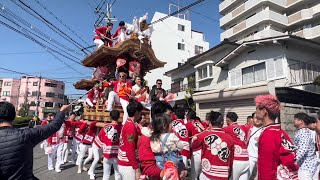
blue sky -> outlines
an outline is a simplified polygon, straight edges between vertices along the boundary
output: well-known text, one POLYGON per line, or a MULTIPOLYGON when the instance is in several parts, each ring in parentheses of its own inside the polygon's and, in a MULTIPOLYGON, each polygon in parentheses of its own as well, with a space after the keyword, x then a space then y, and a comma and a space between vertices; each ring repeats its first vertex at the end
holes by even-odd
MULTIPOLYGON (((1 41, 0 50, 0 67, 9 69, 34 75, 39 75, 50 78, 62 80, 66 82, 66 94, 73 94, 84 93, 74 89, 72 83, 82 78, 88 78, 91 74, 92 70, 81 66, 74 62, 62 57, 60 59, 79 72, 74 71, 48 53, 45 49, 28 39, 16 33, 0 24, 0 37, 1 41)), ((93 45, 92 39, 94 29, 93 25, 98 17, 94 12, 94 9, 101 0, 21 0, 38 12, 68 35, 85 47, 87 46, 52 16, 43 9, 36 1, 42 3, 60 19, 85 40, 88 44, 93 45)), ((182 7, 196 1, 197 0, 174 0, 170 1, 166 0, 117 0, 114 5, 112 14, 120 20, 131 22, 134 16, 142 16, 145 12, 149 12, 149 19, 150 21, 155 11, 168 13, 169 2, 179 3, 182 7)), ((206 40, 210 42, 210 48, 219 43, 220 31, 218 21, 220 17, 218 12, 219 0, 206 0, 190 10, 196 11, 191 13, 192 29, 204 32, 206 40)), ((77 57, 79 63, 84 57, 77 47, 63 39, 50 29, 43 23, 25 12, 18 6, 11 1, 20 2, 17 0, 2 0, 0 3, 7 9, 13 12, 53 39, 58 41, 74 51, 69 53, 77 57)), ((21 75, 8 72, 0 69, 0 77, 12 77, 19 78, 21 75)), ((9 22, 1 16, 0 21, 9 22)))

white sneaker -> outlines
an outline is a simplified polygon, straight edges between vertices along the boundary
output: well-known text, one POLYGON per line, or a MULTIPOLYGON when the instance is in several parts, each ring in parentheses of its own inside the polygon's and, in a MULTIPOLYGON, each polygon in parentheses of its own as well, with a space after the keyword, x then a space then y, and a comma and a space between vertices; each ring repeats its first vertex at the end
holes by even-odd
POLYGON ((54 170, 58 173, 62 172, 60 171, 62 170, 57 168, 54 170))
POLYGON ((95 174, 90 174, 89 177, 90 175, 90 180, 95 180, 95 174))
POLYGON ((48 170, 51 171, 55 169, 53 167, 49 167, 48 170))
POLYGON ((78 168, 78 169, 77 173, 80 174, 82 173, 81 168, 78 168))
POLYGON ((86 173, 90 176, 94 176, 94 173, 90 171, 89 171, 86 173))

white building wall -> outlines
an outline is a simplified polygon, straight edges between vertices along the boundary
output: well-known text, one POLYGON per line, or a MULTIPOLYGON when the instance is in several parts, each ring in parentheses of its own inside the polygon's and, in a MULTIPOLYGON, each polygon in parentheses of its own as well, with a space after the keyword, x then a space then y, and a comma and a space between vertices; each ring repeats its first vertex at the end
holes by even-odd
POLYGON ((320 2, 316 0, 307 0, 309 1, 301 0, 298 1, 294 0, 270 0, 258 1, 254 0, 242 1, 227 1, 225 0, 220 3, 220 13, 222 16, 220 20, 220 28, 226 30, 220 34, 221 41, 227 38, 232 41, 239 42, 246 39, 247 34, 254 32, 257 26, 270 26, 279 28, 274 30, 267 33, 261 33, 259 28, 255 36, 250 37, 250 39, 258 39, 276 36, 281 34, 284 35, 288 33, 293 33, 299 36, 317 41, 320 39, 317 33, 317 28, 319 20, 320 2), (311 30, 310 28, 315 28, 311 30))
MULTIPOLYGON (((224 88, 228 83, 227 79, 227 75, 228 75, 226 70, 222 70, 221 68, 213 66, 213 64, 212 63, 213 69, 213 73, 212 71, 213 77, 212 79, 203 80, 199 80, 199 77, 197 72, 196 75, 196 89, 201 91, 205 90, 220 89, 224 88)), ((215 54, 214 55, 198 60, 196 64, 198 64, 202 63, 206 61, 212 61, 214 64, 224 57, 229 53, 230 53, 232 49, 230 48, 226 48, 215 54)))
MULTIPOLYGON (((233 58, 229 64, 227 69, 223 70, 220 68, 213 68, 214 73, 214 78, 205 82, 201 82, 197 84, 198 90, 210 90, 215 89, 220 90, 228 88, 232 88, 229 84, 229 79, 228 72, 235 69, 239 69, 251 66, 280 56, 284 57, 284 66, 283 64, 284 71, 284 75, 283 77, 271 80, 272 81, 275 83, 275 87, 279 87, 290 86, 290 79, 292 75, 292 72, 290 73, 289 65, 299 62, 309 63, 320 66, 320 53, 318 50, 303 46, 298 44, 288 43, 286 46, 278 44, 271 44, 257 45, 253 47, 243 51, 237 56, 233 58), (247 52, 254 50, 254 52, 249 53, 247 52)), ((244 85, 241 86, 255 86, 260 84, 264 84, 270 81, 270 80, 266 80, 255 83, 244 85)), ((296 87, 302 89, 303 87, 298 86, 296 87)))
MULTIPOLYGON (((163 89, 171 89, 171 78, 163 75, 165 72, 178 67, 178 62, 188 61, 186 60, 194 55, 195 45, 203 46, 203 51, 209 50, 209 43, 204 41, 201 33, 192 32, 191 29, 191 21, 190 21, 176 17, 171 17, 161 22, 154 24, 154 29, 153 33, 151 37, 152 47, 154 51, 157 58, 162 61, 167 63, 164 67, 154 70, 147 74, 145 78, 148 82, 148 86, 153 86, 158 78, 163 80, 163 89), (185 50, 178 50, 178 43, 185 44, 185 50), (184 25, 186 31, 178 31, 178 24, 184 25)), ((167 15, 162 13, 156 12, 152 18, 152 22, 161 18, 167 15)))

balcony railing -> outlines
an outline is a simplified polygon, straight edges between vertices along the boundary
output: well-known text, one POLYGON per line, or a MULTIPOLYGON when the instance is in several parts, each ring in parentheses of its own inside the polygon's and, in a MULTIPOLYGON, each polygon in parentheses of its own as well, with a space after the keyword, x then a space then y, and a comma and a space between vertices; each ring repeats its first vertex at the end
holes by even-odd
POLYGON ((307 63, 301 62, 300 62, 293 64, 289 65, 289 76, 290 84, 293 85, 297 85, 301 84, 312 83, 316 77, 320 75, 320 66, 318 65, 307 63))
POLYGON ((195 83, 190 83, 192 84, 184 84, 174 88, 167 90, 168 93, 176 93, 186 91, 188 88, 195 89, 196 86, 195 83))

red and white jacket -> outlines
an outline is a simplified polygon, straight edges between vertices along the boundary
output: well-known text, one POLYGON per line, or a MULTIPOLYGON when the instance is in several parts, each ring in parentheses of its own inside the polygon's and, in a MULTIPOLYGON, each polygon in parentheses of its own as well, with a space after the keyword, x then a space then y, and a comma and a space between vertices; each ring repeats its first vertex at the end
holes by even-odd
MULTIPOLYGON (((198 134, 204 131, 205 129, 201 122, 197 120, 193 120, 189 121, 186 125, 188 132, 189 137, 189 141, 191 142, 192 138, 193 137, 198 134)), ((194 152, 200 150, 200 148, 196 149, 192 149, 191 147, 191 151, 194 152)))
POLYGON ((173 121, 172 122, 172 132, 176 134, 179 138, 183 144, 183 150, 179 153, 183 156, 190 158, 190 151, 189 134, 186 125, 184 124, 184 120, 178 119, 173 121))
MULTIPOLYGON (((64 142, 64 141, 65 125, 62 125, 60 129, 47 139, 48 146, 49 145, 54 145, 62 143, 60 142, 64 142)), ((43 122, 42 120, 41 126, 43 126, 51 122, 48 122, 50 121, 45 120, 43 122)))
POLYGON ((118 164, 122 166, 132 166, 133 170, 139 168, 139 163, 137 157, 137 144, 138 136, 136 128, 132 118, 128 118, 121 130, 119 146, 118 157, 118 164))
POLYGON ((234 160, 241 161, 248 161, 249 159, 246 142, 246 131, 244 127, 237 124, 239 123, 235 122, 228 126, 223 128, 225 131, 227 133, 232 137, 235 143, 235 149, 234 147, 235 152, 234 153, 234 160))
POLYGON ((131 95, 132 87, 132 85, 130 81, 122 82, 120 80, 116 80, 118 81, 106 82, 104 83, 104 87, 113 87, 114 89, 113 91, 117 93, 119 97, 120 98, 124 100, 128 101, 130 100, 128 96, 128 94, 131 95), (121 83, 125 84, 124 85, 124 87, 121 86, 121 83))
MULTIPOLYGON (((110 31, 107 31, 107 27, 106 26, 102 26, 100 27, 95 30, 96 34, 93 39, 95 40, 97 39, 101 39, 100 34, 102 34, 106 37, 110 39, 112 38, 112 35, 110 31)), ((105 41, 106 41, 109 47, 112 47, 113 46, 113 42, 110 40, 106 39, 105 41)))
POLYGON ((108 158, 106 159, 113 158, 117 158, 118 154, 119 146, 119 138, 121 131, 121 125, 119 125, 116 123, 112 123, 106 125, 101 129, 99 133, 96 137, 94 141, 94 142, 97 146, 103 150, 103 151, 104 158, 108 158))
POLYGON ((135 126, 137 131, 137 135, 140 136, 142 135, 142 130, 143 126, 141 124, 137 123, 135 123, 135 126))
POLYGON ((74 121, 75 131, 74 138, 78 141, 82 141, 83 137, 84 137, 85 131, 84 131, 86 127, 86 123, 85 123, 81 121, 76 121, 75 123, 74 121), (82 129, 82 131, 79 130, 82 129), (82 133, 79 133, 80 132, 82 133))
POLYGON ((87 95, 89 100, 94 104, 96 104, 100 97, 102 96, 103 90, 99 88, 95 87, 93 89, 89 90, 88 95, 87 95))
MULTIPOLYGON (((283 173, 291 179, 297 179, 297 174, 298 166, 295 162, 295 153, 294 146, 286 132, 283 130, 281 130, 280 124, 270 124, 262 129, 262 131, 258 143, 258 180, 277 180, 283 173)), ((287 179, 286 177, 281 179, 287 179)))
POLYGON ((98 121, 93 121, 95 122, 91 122, 88 128, 86 126, 86 130, 85 129, 81 129, 80 127, 79 133, 82 134, 84 134, 80 131, 86 131, 83 138, 82 141, 83 144, 91 145, 93 142, 94 141, 97 130, 97 127, 95 126, 97 122, 98 121))
POLYGON ((73 138, 75 134, 75 127, 74 122, 76 121, 72 120, 74 121, 68 120, 67 119, 64 123, 65 125, 64 142, 67 143, 68 143, 69 139, 73 139, 73 138))
POLYGON ((192 144, 192 148, 197 149, 202 149, 201 160, 202 171, 209 179, 222 180, 228 180, 231 175, 232 167, 233 163, 234 147, 234 141, 232 137, 228 134, 224 132, 223 128, 209 128, 196 136, 193 140, 192 144))

